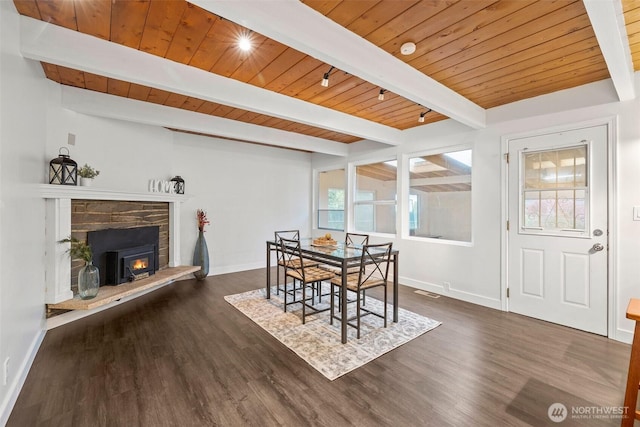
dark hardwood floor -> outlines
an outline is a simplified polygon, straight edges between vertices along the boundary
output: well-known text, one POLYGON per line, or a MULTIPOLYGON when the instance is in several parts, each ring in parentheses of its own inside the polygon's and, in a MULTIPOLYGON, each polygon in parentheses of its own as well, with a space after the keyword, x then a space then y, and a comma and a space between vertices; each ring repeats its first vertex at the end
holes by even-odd
POLYGON ((601 415, 579 419, 571 416, 571 410, 596 412, 622 406, 630 346, 606 338, 444 297, 436 299, 414 293, 412 288, 401 286, 401 307, 444 322, 441 326, 354 371, 331 382, 223 300, 223 296, 264 286, 264 270, 256 270, 176 283, 119 306, 47 332, 25 384, 10 417, 7 426, 290 426, 525 426, 566 425, 587 426, 618 426, 620 419, 601 415), (570 416, 558 425, 548 418, 548 407, 554 402, 565 404, 570 416))

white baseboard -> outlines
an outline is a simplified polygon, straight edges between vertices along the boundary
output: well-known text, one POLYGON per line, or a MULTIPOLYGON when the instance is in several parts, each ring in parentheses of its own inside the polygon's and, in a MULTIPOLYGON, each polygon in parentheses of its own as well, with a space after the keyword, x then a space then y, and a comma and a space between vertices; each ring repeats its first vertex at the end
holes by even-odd
POLYGON ((609 338, 622 342, 629 344, 631 344, 633 340, 634 332, 632 331, 620 329, 619 328, 615 330, 615 335, 609 338))
POLYGON ((45 336, 46 331, 41 330, 34 338, 28 352, 28 357, 24 358, 16 373, 13 380, 9 385, 8 391, 3 402, 0 405, 0 426, 5 426, 8 421, 10 415, 26 379, 33 362, 45 336))
POLYGON ((265 261, 260 262, 253 263, 247 264, 240 264, 214 268, 209 274, 209 276, 213 276, 217 275, 233 273, 243 271, 258 269, 265 269, 265 261))
POLYGON ((443 287, 443 286, 434 284, 427 282, 419 281, 405 277, 400 277, 399 280, 401 284, 406 285, 445 296, 450 297, 468 302, 487 307, 502 310, 501 300, 495 299, 480 295, 468 292, 450 288, 447 293, 443 287))

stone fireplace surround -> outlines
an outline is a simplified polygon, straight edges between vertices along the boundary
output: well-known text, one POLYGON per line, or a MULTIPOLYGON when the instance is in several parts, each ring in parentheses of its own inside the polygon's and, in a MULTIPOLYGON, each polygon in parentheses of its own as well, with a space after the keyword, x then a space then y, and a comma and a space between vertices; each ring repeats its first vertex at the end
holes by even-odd
POLYGON ((162 193, 141 193, 118 191, 89 187, 85 187, 42 184, 39 191, 46 202, 46 228, 45 303, 53 304, 74 298, 71 286, 71 266, 65 245, 57 242, 72 235, 72 200, 100 200, 138 202, 167 202, 169 207, 169 217, 168 232, 169 236, 168 253, 168 267, 175 267, 181 265, 180 248, 180 204, 188 199, 185 195, 162 193))

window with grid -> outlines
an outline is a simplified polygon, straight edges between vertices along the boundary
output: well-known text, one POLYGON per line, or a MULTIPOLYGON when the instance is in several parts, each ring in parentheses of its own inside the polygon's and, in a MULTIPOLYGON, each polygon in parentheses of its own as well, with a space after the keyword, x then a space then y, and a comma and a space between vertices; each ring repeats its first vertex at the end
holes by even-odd
POLYGON ((574 147, 534 152, 526 152, 522 153, 521 172, 521 204, 522 208, 521 227, 522 232, 585 233, 588 215, 586 202, 588 193, 587 170, 587 145, 582 145, 574 147))

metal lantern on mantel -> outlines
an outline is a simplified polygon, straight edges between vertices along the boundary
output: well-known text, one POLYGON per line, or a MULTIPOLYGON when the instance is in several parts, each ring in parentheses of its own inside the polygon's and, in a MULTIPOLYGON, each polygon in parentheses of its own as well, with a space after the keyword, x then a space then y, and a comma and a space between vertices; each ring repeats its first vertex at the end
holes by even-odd
POLYGON ((185 187, 185 183, 184 179, 180 176, 176 176, 170 180, 173 184, 175 193, 178 194, 184 194, 185 187))
POLYGON ((69 157, 69 150, 65 147, 61 147, 59 151, 59 156, 51 160, 49 164, 49 184, 68 185, 77 185, 77 172, 78 168, 76 162, 69 157), (66 149, 66 154, 62 152, 66 149))

